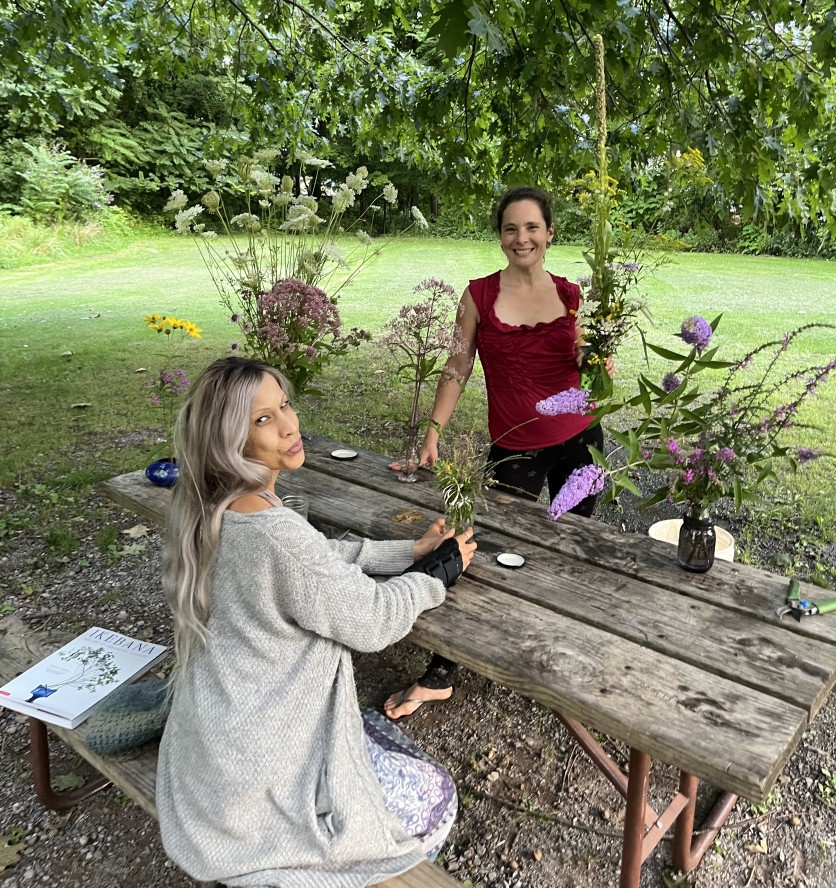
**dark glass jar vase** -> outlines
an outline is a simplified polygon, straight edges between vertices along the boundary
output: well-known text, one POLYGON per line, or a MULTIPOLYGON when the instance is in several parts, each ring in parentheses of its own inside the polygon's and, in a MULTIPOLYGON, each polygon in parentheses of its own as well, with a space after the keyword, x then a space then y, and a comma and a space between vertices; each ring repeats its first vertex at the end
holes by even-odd
POLYGON ((714 525, 708 510, 693 505, 683 517, 683 522, 679 535, 677 554, 678 563, 683 569, 693 572, 706 572, 711 568, 714 562, 716 542, 716 537, 714 525))

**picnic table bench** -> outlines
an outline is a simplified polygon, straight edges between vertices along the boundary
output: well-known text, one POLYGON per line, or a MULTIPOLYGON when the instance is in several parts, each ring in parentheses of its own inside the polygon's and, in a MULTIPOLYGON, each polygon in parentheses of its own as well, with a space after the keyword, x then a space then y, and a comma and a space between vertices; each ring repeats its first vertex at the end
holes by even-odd
MULTIPOLYGON (((620 888, 638 888, 642 862, 673 825, 673 864, 687 872, 698 863, 740 795, 756 803, 764 802, 801 736, 836 683, 836 641, 826 619, 779 622, 774 611, 784 601, 788 579, 742 564, 719 562, 706 574, 687 574, 676 565, 674 549, 666 543, 618 531, 602 523, 568 514, 552 524, 538 505, 489 490, 487 511, 476 515, 479 550, 467 574, 449 592, 444 605, 421 615, 408 638, 551 708, 626 801, 620 888), (672 765, 680 771, 679 789, 665 811, 658 813, 647 803, 652 759, 672 765), (698 835, 693 832, 699 779, 723 790, 698 835), (627 775, 612 762, 588 729, 604 732, 631 747, 627 775), (508 550, 523 556, 526 564, 517 571, 502 567, 494 557, 508 550)), ((329 456, 338 443, 307 434, 305 468, 280 475, 278 493, 306 493, 310 498, 310 521, 323 529, 347 530, 374 538, 410 538, 419 535, 444 506, 427 472, 424 483, 400 484, 383 456, 359 449, 357 460, 337 461, 329 456)), ((150 485, 137 471, 105 482, 99 488, 116 502, 148 519, 163 523, 170 492, 150 485)), ((813 596, 813 588, 802 584, 801 596, 813 596)))
MULTIPOLYGON (((157 818, 155 795, 158 749, 158 742, 148 743, 136 749, 115 755, 100 755, 87 747, 78 732, 30 718, 29 722, 33 780, 37 796, 50 809, 59 811, 66 810, 111 784, 115 786, 153 818, 157 818), (47 727, 103 775, 78 789, 55 792, 51 786, 47 727)), ((0 683, 4 683, 50 653, 56 645, 45 645, 40 633, 25 628, 16 617, 8 615, 0 619, 0 683)), ((401 875, 380 883, 386 888, 453 888, 460 885, 440 868, 425 862, 401 875)))

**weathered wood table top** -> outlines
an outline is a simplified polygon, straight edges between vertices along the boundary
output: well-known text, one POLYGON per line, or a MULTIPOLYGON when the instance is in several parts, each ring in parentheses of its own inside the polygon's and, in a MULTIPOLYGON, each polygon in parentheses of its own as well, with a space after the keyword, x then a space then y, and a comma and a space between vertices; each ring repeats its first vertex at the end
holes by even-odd
MULTIPOLYGON (((836 683, 836 615, 779 621, 774 611, 785 601, 788 579, 742 564, 718 561, 707 574, 690 574, 677 567, 674 546, 571 515, 550 523, 542 506, 489 490, 489 508, 476 514, 479 549, 468 573, 450 590, 443 606, 422 615, 409 638, 589 726, 714 785, 757 802, 764 801, 804 730, 836 683), (525 557, 524 567, 514 570, 497 564, 496 554, 510 551, 525 557)), ((308 493, 311 523, 375 538, 413 538, 424 531, 429 521, 444 512, 431 475, 421 471, 419 483, 401 484, 383 456, 359 449, 357 459, 342 462, 329 456, 338 443, 306 434, 306 467, 280 476, 278 493, 308 493)), ((152 520, 163 521, 171 491, 152 487, 140 471, 106 481, 99 488, 115 501, 152 520)), ((818 590, 802 583, 801 597, 815 597, 818 590)))

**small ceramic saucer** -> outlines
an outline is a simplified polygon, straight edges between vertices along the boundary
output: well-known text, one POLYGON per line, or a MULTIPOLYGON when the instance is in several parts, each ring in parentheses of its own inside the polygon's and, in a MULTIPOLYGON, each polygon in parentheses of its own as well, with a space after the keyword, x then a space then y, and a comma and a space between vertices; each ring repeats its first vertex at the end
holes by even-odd
POLYGON ((331 457, 340 460, 350 460, 354 459, 359 455, 356 451, 349 449, 338 449, 331 452, 331 457))
POLYGON ((501 553, 495 557, 498 563, 505 567, 512 568, 518 568, 524 565, 525 560, 521 555, 514 553, 501 553))

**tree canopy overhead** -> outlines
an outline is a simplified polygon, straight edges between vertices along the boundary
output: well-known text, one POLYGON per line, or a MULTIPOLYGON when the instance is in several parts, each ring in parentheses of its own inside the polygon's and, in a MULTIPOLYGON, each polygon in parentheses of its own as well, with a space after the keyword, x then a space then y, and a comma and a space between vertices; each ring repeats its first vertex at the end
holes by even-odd
POLYGON ((747 217, 777 216, 801 224, 836 220, 836 139, 833 63, 836 53, 836 10, 830 0, 433 0, 105 0, 95 4, 39 0, 0 0, 0 44, 5 66, 0 78, 0 119, 5 137, 41 132, 86 147, 104 121, 118 121, 127 139, 153 113, 156 101, 201 123, 206 141, 269 144, 289 153, 299 146, 321 152, 323 139, 342 155, 404 165, 463 194, 491 194, 507 183, 524 180, 552 185, 593 166, 593 34, 600 33, 605 41, 613 175, 624 180, 666 155, 698 147, 713 177, 747 217))

